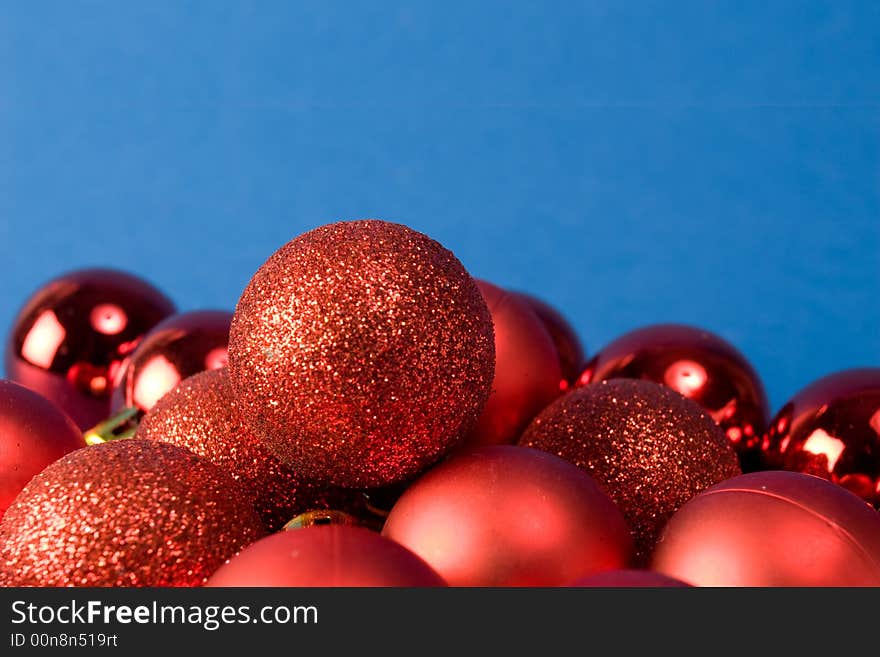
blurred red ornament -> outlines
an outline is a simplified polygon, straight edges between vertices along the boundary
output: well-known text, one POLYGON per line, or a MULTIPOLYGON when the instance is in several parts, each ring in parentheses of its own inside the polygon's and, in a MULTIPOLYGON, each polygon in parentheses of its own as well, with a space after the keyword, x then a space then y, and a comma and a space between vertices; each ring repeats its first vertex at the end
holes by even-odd
POLYGON ((690 585, 680 580, 649 570, 613 570, 599 573, 580 579, 569 585, 573 587, 633 588, 673 588, 690 587, 690 585))
POLYGON ((204 310, 178 314, 167 318, 155 326, 143 339, 128 359, 124 362, 114 383, 111 398, 111 413, 126 407, 135 407, 142 412, 150 410, 161 397, 170 391, 186 378, 202 371, 219 369, 226 366, 228 361, 227 346, 232 313, 214 310, 204 310))
POLYGON ((375 533, 362 528, 337 524, 322 526, 314 526, 277 533, 255 543, 233 558, 210 578, 207 585, 213 587, 429 587, 446 586, 442 578, 421 559, 402 546, 375 533))
POLYGON ((200 586, 227 558, 266 533, 248 498, 229 475, 186 449, 160 442, 132 439, 106 443, 73 451, 41 472, 24 488, 0 521, 0 586, 200 586))
POLYGON ((568 321, 558 310, 539 298, 518 291, 518 296, 527 302, 532 310, 541 321, 551 338, 557 351, 563 378, 560 384, 561 390, 567 390, 577 379, 584 369, 586 359, 584 349, 577 333, 568 321))
POLYGON ((230 375, 234 391, 251 429, 284 462, 310 478, 348 487, 381 487, 409 479, 451 450, 470 431, 489 394, 494 365, 492 320, 478 287, 454 255, 429 237, 398 224, 367 220, 332 224, 307 232, 281 248, 256 272, 239 301, 230 331, 230 375))
POLYGON ((626 567, 633 547, 627 526, 619 510, 591 478, 572 465, 549 454, 514 446, 489 446, 455 456, 429 471, 407 490, 392 509, 382 533, 424 558, 451 586, 559 586, 597 571, 626 567))
POLYGON ((30 297, 16 319, 5 352, 5 369, 9 378, 36 391, 57 404, 85 431, 109 414, 111 385, 124 359, 131 354, 143 336, 160 321, 174 312, 174 304, 149 283, 129 274, 113 270, 87 269, 69 273, 49 282, 30 297))
POLYGON ((347 508, 346 499, 358 499, 356 495, 327 487, 309 484, 282 463, 258 441, 241 421, 225 369, 202 372, 187 379, 162 398, 142 420, 136 434, 138 438, 162 441, 186 448, 226 471, 245 488, 254 506, 270 530, 278 529, 293 517, 308 511, 342 506, 347 508))
POLYGON ((613 341, 592 358, 578 380, 578 385, 619 378, 643 379, 664 385, 701 405, 722 428, 739 455, 743 469, 750 470, 757 469, 757 450, 769 416, 768 402, 761 380, 744 356, 733 346, 722 338, 707 331, 685 325, 663 324, 634 330, 613 341))
POLYGON ((656 570, 699 586, 880 586, 880 515, 857 496, 818 477, 783 471, 769 471, 743 475, 714 486, 684 505, 671 519, 654 554, 653 566, 656 570))
POLYGON ((84 446, 79 429, 67 415, 51 402, 33 391, 9 381, 0 380, 0 517, 33 476, 64 455, 84 446))
POLYGON ((543 324, 528 304, 518 294, 509 292, 487 282, 477 280, 478 285, 492 316, 495 339, 495 368, 491 394, 474 428, 465 442, 466 447, 515 442, 522 431, 532 418, 561 393, 560 383, 563 379, 556 348, 543 324))
POLYGON ((618 505, 632 527, 638 560, 643 561, 650 552, 665 522, 682 504, 707 487, 741 473, 735 453, 723 433, 700 406, 666 387, 646 381, 619 379, 577 388, 552 404, 539 415, 522 435, 521 444, 555 454, 578 466, 594 477, 618 505))
POLYGON ((816 475, 842 485, 880 510, 880 368, 865 368, 838 372, 817 380, 800 391, 781 409, 771 423, 762 446, 764 466, 816 475))

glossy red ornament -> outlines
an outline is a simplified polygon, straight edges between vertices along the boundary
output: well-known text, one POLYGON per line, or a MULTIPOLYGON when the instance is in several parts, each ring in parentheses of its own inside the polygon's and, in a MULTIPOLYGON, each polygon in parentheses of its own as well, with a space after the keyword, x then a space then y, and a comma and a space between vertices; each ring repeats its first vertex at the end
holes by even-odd
POLYGON ((161 397, 170 391, 186 378, 202 371, 223 368, 228 364, 227 344, 232 313, 218 310, 203 310, 181 313, 167 318, 155 326, 144 338, 128 359, 124 363, 114 383, 111 398, 111 412, 115 413, 125 407, 134 407, 143 412, 150 410, 161 397))
POLYGON ((820 476, 841 485, 880 509, 880 368, 865 368, 838 372, 817 380, 796 394, 779 412, 771 423, 762 446, 762 456, 765 467, 785 469, 820 476))
POLYGON ((757 450, 769 416, 768 402, 762 382, 746 358, 730 343, 707 331, 684 325, 660 324, 634 330, 611 342, 591 359, 578 381, 578 385, 618 378, 643 379, 664 385, 701 405, 722 428, 739 455, 744 469, 757 469, 757 450))
POLYGON ((388 486, 409 479, 450 451, 470 430, 488 398, 494 366, 494 345, 491 315, 475 283, 455 256, 429 237, 398 224, 369 220, 331 224, 305 233, 281 248, 256 272, 239 301, 230 331, 230 377, 244 416, 257 436, 283 461, 309 478, 352 488, 388 486))
POLYGON ((129 439, 83 448, 61 458, 32 479, 7 510, 0 524, 0 586, 199 586, 228 558, 266 532, 246 495, 228 474, 184 448, 156 441, 129 439))
POLYGON ((647 557, 667 519, 686 501, 709 486, 739 474, 740 470, 734 450, 720 429, 700 406, 666 387, 647 381, 619 379, 587 385, 572 391, 546 408, 524 432, 520 444, 550 452, 578 466, 594 477, 620 508, 632 528, 639 562, 647 557))
POLYGON ((564 390, 569 389, 583 371, 586 361, 584 348, 577 333, 566 318, 555 308, 539 298, 517 291, 517 296, 526 301, 543 324, 555 346, 558 356, 563 377, 559 387, 564 390))
POLYGON ((474 428, 464 444, 465 448, 482 445, 511 443, 516 441, 522 431, 534 416, 561 393, 560 385, 562 375, 557 351, 544 325, 531 308, 518 294, 509 292, 487 282, 477 280, 478 285, 492 316, 495 339, 495 368, 491 394, 474 428))
POLYGON ((16 318, 5 352, 5 366, 7 377, 38 392, 58 405, 85 431, 109 415, 111 383, 125 358, 130 355, 144 335, 160 321, 174 312, 174 304, 149 283, 124 272, 101 269, 88 269, 72 272, 50 281, 30 297, 16 318))
POLYGON ((83 446, 82 436, 78 428, 68 416, 55 405, 33 391, 9 381, 0 380, 0 517, 33 476, 64 455, 83 446))
POLYGON ((598 571, 626 567, 632 548, 629 530, 618 508, 589 476, 563 460, 535 450, 512 446, 491 446, 456 455, 425 474, 402 495, 388 517, 382 534, 409 548, 424 559, 452 586, 556 586, 598 571))
POLYGON ((770 471, 743 475, 714 486, 684 505, 672 518, 664 531, 653 558, 654 569, 698 586, 880 586, 880 515, 858 497, 840 487, 814 476, 782 471, 770 471))
POLYGON ((599 573, 580 579, 568 586, 576 587, 626 588, 686 588, 691 586, 680 580, 649 570, 614 570, 599 573))
POLYGON ((396 543, 366 529, 338 524, 337 525, 315 526, 278 533, 258 541, 233 558, 210 578, 207 585, 211 587, 430 587, 445 586, 445 582, 428 564, 408 550, 396 543))

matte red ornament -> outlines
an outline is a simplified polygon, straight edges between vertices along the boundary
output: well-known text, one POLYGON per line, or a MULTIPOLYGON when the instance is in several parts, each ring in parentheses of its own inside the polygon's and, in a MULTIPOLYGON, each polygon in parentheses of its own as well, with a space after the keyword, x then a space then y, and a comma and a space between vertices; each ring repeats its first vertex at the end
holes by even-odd
POLYGON ((779 412, 771 423, 762 446, 762 458, 765 467, 796 471, 823 477, 846 488, 880 510, 880 368, 865 368, 838 372, 817 380, 796 394, 779 412))
POLYGON ((124 359, 131 354, 144 335, 160 321, 174 312, 174 304, 153 286, 139 278, 119 271, 100 269, 87 269, 69 273, 49 282, 32 295, 17 316, 5 350, 5 370, 9 378, 38 392, 61 407, 84 431, 109 415, 111 385, 124 359))
POLYGON ((338 489, 308 483, 282 463, 257 440, 241 420, 228 378, 227 369, 204 371, 187 379, 160 400, 141 422, 136 434, 138 438, 162 441, 188 449, 226 471, 244 487, 252 503, 269 529, 278 529, 293 517, 308 511, 348 506, 357 496, 338 489))
POLYGON ((613 341, 593 357, 579 378, 578 385, 618 378, 643 379, 664 385, 701 405, 722 428, 739 455, 743 469, 757 470, 757 450, 769 416, 768 402, 762 382, 746 358, 732 345, 713 333, 686 325, 660 324, 634 330, 613 341))
POLYGON ((535 419, 522 436, 521 444, 552 453, 578 466, 594 477, 618 505, 632 528, 639 562, 647 557, 667 519, 690 498, 710 486, 740 473, 736 455, 725 435, 700 406, 666 387, 646 381, 620 379, 588 385, 574 390, 552 404, 535 419))
POLYGON ((230 334, 230 375, 237 399, 251 428, 280 459, 306 476, 346 487, 380 487, 404 481, 435 462, 457 444, 473 426, 488 396, 495 364, 492 319, 476 284, 452 253, 433 240, 402 225, 373 220, 334 223, 303 234, 277 251, 255 274, 238 303, 230 334))
POLYGON ((562 392, 560 385, 562 375, 557 351, 546 329, 527 303, 518 294, 509 292, 479 279, 477 283, 492 315, 495 339, 495 368, 491 394, 473 430, 465 442, 466 447, 515 442, 531 419, 562 392))
POLYGON ((388 517, 382 533, 424 558, 451 586, 559 586, 597 571, 626 567, 633 547, 627 526, 619 510, 592 479, 576 467, 547 453, 514 446, 488 446, 458 455, 427 472, 403 494, 388 517))
POLYGON ((148 411, 167 393, 188 377, 206 370, 215 370, 226 366, 228 362, 227 344, 232 313, 218 310, 203 310, 181 313, 167 318, 153 328, 124 363, 114 383, 111 398, 111 412, 115 413, 123 408, 133 407, 142 412, 148 411))
POLYGON ((33 476, 37 474, 50 464, 68 453, 84 446, 79 429, 67 415, 51 402, 31 390, 6 380, 0 380, 0 517, 33 476))
POLYGON ((743 475, 714 486, 684 505, 672 518, 664 531, 653 558, 654 569, 698 586, 880 586, 880 515, 858 497, 840 487, 814 476, 782 471, 770 471, 743 475))
POLYGON ((446 586, 442 578, 421 559, 402 546, 366 529, 343 525, 314 526, 278 533, 258 541, 233 558, 210 578, 207 585, 211 587, 431 587, 446 586))
POLYGON ((33 478, 8 509, 0 524, 0 586, 199 586, 228 558, 266 532, 245 494, 228 474, 184 448, 156 441, 129 439, 88 447, 70 453, 33 478))
POLYGON ((599 573, 580 579, 569 585, 573 587, 625 588, 686 588, 691 586, 680 580, 649 570, 614 570, 599 573))
POLYGON ((559 385, 562 390, 568 390, 583 371, 586 361, 584 348, 578 334, 561 312, 541 299, 521 292, 516 292, 518 296, 527 302, 532 310, 541 321, 551 338, 557 351, 563 378, 559 385))

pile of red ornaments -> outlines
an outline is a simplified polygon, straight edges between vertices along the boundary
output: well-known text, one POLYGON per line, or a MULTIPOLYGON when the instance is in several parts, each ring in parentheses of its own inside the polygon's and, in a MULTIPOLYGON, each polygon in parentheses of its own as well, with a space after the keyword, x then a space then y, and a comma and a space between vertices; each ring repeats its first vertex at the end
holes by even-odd
POLYGON ((662 325, 632 331, 587 359, 577 336, 563 316, 540 300, 473 279, 448 249, 406 226, 379 221, 353 221, 319 227, 282 246, 253 276, 233 312, 205 311, 178 314, 165 295, 138 278, 110 270, 77 271, 48 283, 27 301, 10 333, 0 393, 0 584, 6 586, 802 586, 878 586, 880 580, 880 368, 839 372, 805 387, 771 419, 761 380, 740 352, 716 335, 686 326, 662 325))

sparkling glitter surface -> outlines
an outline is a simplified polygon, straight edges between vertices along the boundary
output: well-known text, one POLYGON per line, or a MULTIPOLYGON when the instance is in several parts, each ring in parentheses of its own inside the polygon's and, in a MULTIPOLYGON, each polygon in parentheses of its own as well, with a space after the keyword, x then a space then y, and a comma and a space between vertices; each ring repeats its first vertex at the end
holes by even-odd
POLYGON ((184 449, 163 443, 133 439, 117 441, 77 450, 49 466, 29 483, 0 521, 0 586, 200 586, 225 560, 264 534, 263 526, 244 493, 226 472, 184 449))
POLYGON ((724 434, 700 406, 669 389, 651 382, 632 380, 614 380, 589 385, 575 390, 553 403, 538 416, 523 434, 520 444, 553 453, 584 469, 602 485, 619 506, 631 525, 639 558, 644 560, 652 549, 667 519, 688 500, 709 486, 741 473, 737 458, 724 434))
POLYGON ((324 486, 306 484, 262 445, 241 421, 232 392, 226 368, 197 374, 187 379, 171 392, 164 396, 140 424, 136 437, 162 441, 184 447, 205 458, 228 472, 245 487, 268 528, 278 529, 295 516, 308 511, 346 505, 345 500, 354 496, 349 492, 324 486))
POLYGON ((281 459, 309 477, 348 487, 384 486, 406 479, 439 459, 467 433, 486 403, 494 373, 494 340, 491 316, 475 283, 452 253, 426 236, 401 225, 372 220, 330 224, 300 236, 281 248, 258 270, 241 297, 233 321, 230 338, 230 369, 233 386, 249 425, 281 459))

